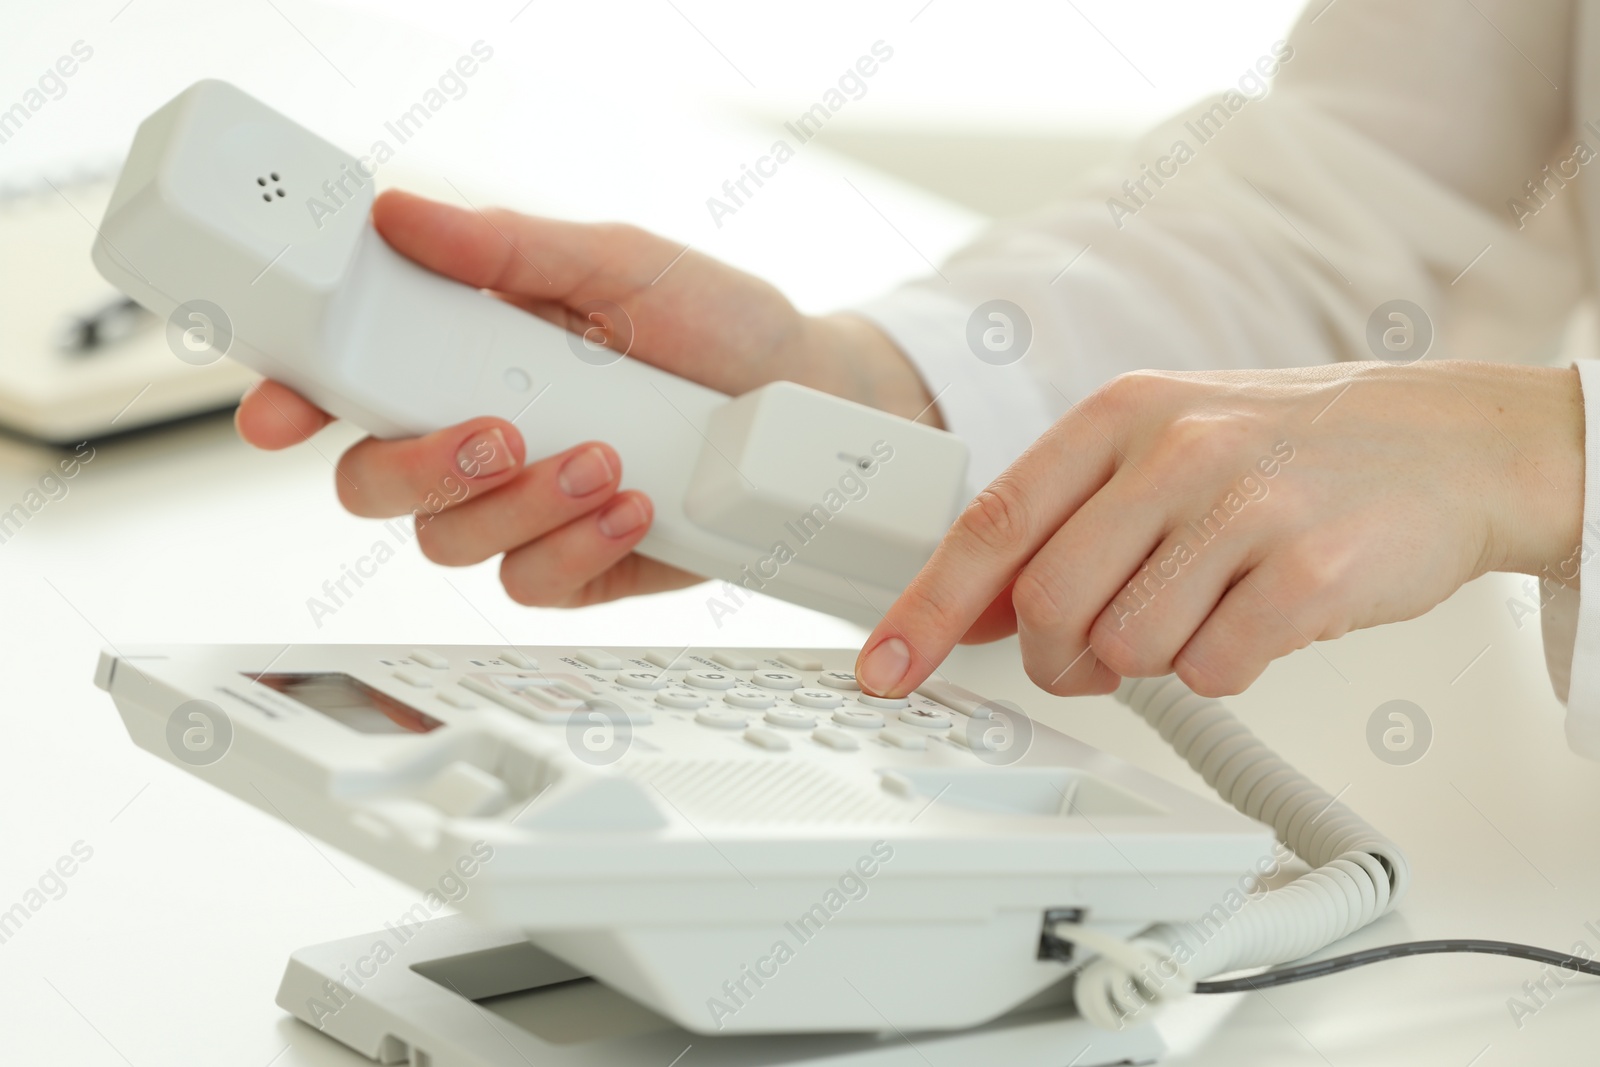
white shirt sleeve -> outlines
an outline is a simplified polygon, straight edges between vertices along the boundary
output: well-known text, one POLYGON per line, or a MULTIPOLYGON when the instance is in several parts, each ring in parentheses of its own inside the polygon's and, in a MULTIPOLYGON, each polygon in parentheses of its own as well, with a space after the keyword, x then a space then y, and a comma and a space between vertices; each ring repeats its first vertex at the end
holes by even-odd
MULTIPOLYGON (((1276 73, 1271 93, 1262 95, 1246 71, 1235 90, 1202 102, 1142 137, 1120 162, 1086 181, 1050 210, 996 226, 927 278, 859 307, 908 353, 949 427, 969 442, 973 456, 968 488, 980 490, 1071 405, 1117 374, 1134 369, 1269 368, 1368 358, 1367 323, 1381 304, 1404 298, 1424 308, 1436 332, 1429 357, 1521 361, 1538 358, 1565 323, 1589 280, 1574 162, 1579 144, 1600 158, 1600 117, 1572 113, 1577 12, 1571 0, 1534 4, 1511 0, 1342 0, 1304 13, 1285 44, 1265 48, 1257 73, 1276 73), (1031 337, 1020 358, 1008 363, 983 348, 987 305, 997 299, 1015 304, 1031 337)), ((1575 750, 1600 757, 1600 597, 1555 590, 1542 617, 1552 682, 1569 707, 1568 735, 1575 750)), ((1600 425, 1586 423, 1585 539, 1600 549, 1600 425)), ((1584 552, 1582 587, 1600 592, 1600 552, 1584 552)), ((1592 362, 1580 370, 1586 396, 1600 397, 1600 372, 1592 362)))
POLYGON ((1091 178, 1048 211, 997 226, 926 278, 857 309, 887 332, 916 364, 947 425, 972 446, 971 488, 976 493, 1076 401, 1119 373, 1137 368, 1196 369, 1281 367, 1369 357, 1366 322, 1381 303, 1404 298, 1424 307, 1436 327, 1433 358, 1526 359, 1561 328, 1583 285, 1574 189, 1525 202, 1538 210, 1518 215, 1510 204, 1548 161, 1571 154, 1569 103, 1537 71, 1567 86, 1573 38, 1569 4, 1516 5, 1512 0, 1343 0, 1304 16, 1285 44, 1264 45, 1259 70, 1277 73, 1270 95, 1241 71, 1242 88, 1202 102, 1142 137, 1119 163, 1091 178), (1007 366, 984 361, 969 342, 969 322, 982 305, 998 298, 1019 306, 1033 335, 1024 356, 1007 366), (1513 48, 1489 19, 1518 30, 1513 48))
POLYGON ((1556 695, 1568 706, 1565 730, 1569 746, 1578 754, 1600 761, 1600 595, 1581 596, 1581 590, 1600 590, 1600 420, 1587 417, 1590 410, 1600 410, 1600 360, 1581 360, 1577 362, 1586 415, 1584 434, 1585 466, 1581 546, 1577 550, 1579 589, 1547 579, 1538 583, 1546 663, 1556 695))

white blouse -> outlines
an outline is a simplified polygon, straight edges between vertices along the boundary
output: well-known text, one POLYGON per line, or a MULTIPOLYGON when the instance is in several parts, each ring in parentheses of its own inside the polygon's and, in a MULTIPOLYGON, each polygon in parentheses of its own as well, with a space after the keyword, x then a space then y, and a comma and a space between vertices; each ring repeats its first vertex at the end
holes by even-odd
MULTIPOLYGON (((913 359, 949 427, 972 446, 971 491, 982 488, 1072 404, 1125 370, 1285 367, 1374 357, 1372 322, 1380 307, 1400 299, 1420 308, 1433 335, 1426 357, 1546 363, 1578 302, 1590 295, 1600 269, 1600 0, 1314 0, 1285 42, 1262 42, 1259 59, 1228 92, 1195 105, 1142 137, 1119 163, 1084 181, 1053 208, 993 228, 930 276, 857 309, 882 327, 913 359)), ((1542 618, 1552 681, 1569 706, 1568 735, 1574 749, 1600 759, 1600 599, 1558 589, 1545 598, 1542 618)), ((1600 420, 1588 420, 1586 484, 1583 587, 1600 590, 1600 420)), ((1600 364, 1579 362, 1585 397, 1600 396, 1600 364)))

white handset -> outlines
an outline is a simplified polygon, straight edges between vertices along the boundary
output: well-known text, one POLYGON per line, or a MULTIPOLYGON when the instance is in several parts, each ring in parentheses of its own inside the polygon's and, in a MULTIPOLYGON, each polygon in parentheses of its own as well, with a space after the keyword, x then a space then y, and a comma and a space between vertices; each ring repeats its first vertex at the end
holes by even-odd
POLYGON ((382 437, 408 436, 484 415, 502 416, 518 426, 533 460, 595 438, 618 449, 626 484, 651 496, 656 518, 638 551, 684 569, 871 624, 929 556, 965 497, 966 445, 953 435, 793 383, 777 382, 734 398, 584 340, 480 291, 428 271, 393 251, 369 223, 373 181, 356 159, 227 83, 207 79, 188 88, 141 123, 93 248, 95 267, 113 284, 182 330, 253 369, 289 385, 328 411, 382 437))

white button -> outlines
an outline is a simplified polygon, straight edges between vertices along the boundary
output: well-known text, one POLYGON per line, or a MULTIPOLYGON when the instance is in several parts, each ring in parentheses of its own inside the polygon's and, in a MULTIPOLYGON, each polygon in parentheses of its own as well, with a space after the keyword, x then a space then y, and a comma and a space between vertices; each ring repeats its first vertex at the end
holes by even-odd
POLYGON ((409 656, 416 662, 430 669, 449 669, 450 663, 447 658, 427 649, 417 648, 410 651, 409 656))
POLYGON ((432 681, 414 671, 402 668, 393 671, 393 677, 413 687, 426 688, 432 686, 432 681))
POLYGON ((758 747, 771 751, 786 751, 791 747, 788 739, 775 731, 762 727, 753 727, 745 731, 744 736, 745 740, 758 747))
POLYGON ((723 698, 726 703, 735 707, 754 710, 759 710, 772 707, 776 699, 770 694, 759 690, 747 688, 736 688, 725 693, 723 698))
POLYGON ((917 790, 914 784, 903 775, 897 772, 890 771, 882 774, 881 779, 881 786, 888 792, 903 799, 912 799, 917 796, 917 790))
POLYGON ((617 670, 623 667, 622 660, 608 652, 600 649, 590 648, 578 649, 574 656, 581 662, 592 668, 599 670, 617 670))
POLYGON ((941 710, 925 708, 909 708, 900 712, 899 717, 901 721, 914 726, 932 729, 948 728, 954 723, 949 716, 941 710))
POLYGON ((963 714, 978 718, 990 718, 990 711, 985 700, 977 694, 951 683, 929 680, 917 689, 918 693, 963 714))
POLYGON ((724 707, 710 707, 698 712, 695 717, 695 721, 703 726, 728 729, 735 729, 745 727, 748 721, 747 716, 742 712, 724 707))
POLYGON ((525 392, 531 387, 532 381, 530 376, 523 369, 516 367, 510 367, 504 371, 503 379, 509 388, 517 392, 525 392))
POLYGON ((711 654, 711 659, 718 664, 731 670, 743 671, 755 669, 758 665, 756 660, 746 655, 728 651, 718 651, 711 654))
POLYGON ((682 710, 692 710, 703 707, 708 703, 705 694, 681 687, 671 687, 656 693, 656 702, 666 707, 682 710))
POLYGON ((659 673, 640 670, 622 671, 615 676, 616 683, 632 688, 647 690, 656 690, 666 688, 672 681, 659 673))
POLYGON ((913 733, 907 730, 897 729, 889 729, 880 735, 885 741, 897 747, 908 750, 925 750, 927 745, 926 735, 922 733, 913 733))
POLYGON ((465 710, 475 709, 477 704, 462 694, 447 690, 441 692, 437 695, 441 701, 454 707, 465 710))
POLYGON ((856 737, 843 730, 832 727, 820 727, 813 732, 812 737, 817 741, 831 748, 842 751, 853 751, 859 749, 859 742, 856 737))
POLYGON ((760 670, 753 673, 750 680, 754 684, 765 688, 779 690, 792 690, 800 688, 803 684, 801 676, 792 672, 773 670, 760 670))
POLYGON ((733 688, 737 683, 736 677, 728 673, 704 670, 688 671, 683 679, 686 684, 699 688, 714 690, 724 690, 733 688))
POLYGON ((910 702, 905 698, 883 698, 862 694, 857 698, 861 704, 875 708, 890 710, 895 710, 906 708, 910 702))
POLYGON ((879 712, 865 709, 846 707, 833 711, 832 718, 834 722, 844 726, 866 729, 882 728, 885 724, 884 716, 879 712))
POLYGON ((844 700, 839 693, 826 690, 812 689, 801 689, 795 691, 791 698, 795 704, 810 708, 823 709, 832 709, 840 707, 844 700))
POLYGON ((782 652, 776 658, 781 662, 797 670, 812 671, 820 671, 825 664, 813 657, 794 652, 782 652))
POLYGON ((854 674, 847 671, 821 671, 817 680, 819 684, 837 689, 852 691, 860 690, 854 674))
POLYGON ((671 653, 655 650, 651 650, 646 653, 644 658, 649 662, 664 669, 671 669, 682 657, 685 652, 671 653))
MULTIPOLYGON (((525 717, 536 718, 536 712, 547 712, 560 715, 562 720, 573 710, 582 705, 580 701, 561 697, 541 687, 535 687, 522 691, 507 690, 479 677, 469 676, 461 680, 462 687, 490 699, 496 703, 525 717), (539 703, 532 701, 536 695, 539 703)), ((537 721, 553 721, 548 718, 540 717, 537 721)))
POLYGON ((498 655, 501 660, 517 668, 527 670, 538 670, 538 661, 514 649, 502 649, 498 655))
POLYGON ((792 728, 808 728, 816 725, 816 715, 812 712, 788 706, 778 706, 767 711, 764 716, 767 722, 780 726, 792 728))

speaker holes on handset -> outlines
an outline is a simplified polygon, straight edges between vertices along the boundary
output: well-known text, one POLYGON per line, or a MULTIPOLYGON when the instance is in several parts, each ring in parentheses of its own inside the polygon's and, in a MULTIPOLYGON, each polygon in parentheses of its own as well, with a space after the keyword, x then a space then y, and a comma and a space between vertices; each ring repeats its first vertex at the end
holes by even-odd
POLYGON ((262 199, 270 204, 274 200, 274 191, 278 199, 286 198, 286 190, 279 184, 281 177, 278 172, 269 172, 268 176, 262 177, 258 176, 256 180, 258 186, 266 190, 262 194, 262 199), (268 189, 270 179, 273 188, 268 189))
POLYGON ((260 186, 266 186, 267 182, 266 178, 257 177, 257 184, 260 186))

